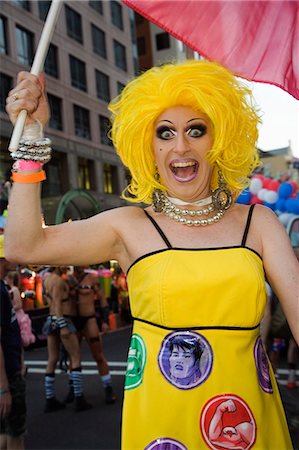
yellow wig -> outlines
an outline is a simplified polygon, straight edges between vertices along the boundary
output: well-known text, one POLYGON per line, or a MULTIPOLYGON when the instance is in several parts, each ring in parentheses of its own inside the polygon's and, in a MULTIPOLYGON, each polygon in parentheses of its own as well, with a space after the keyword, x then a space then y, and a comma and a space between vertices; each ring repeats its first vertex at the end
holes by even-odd
POLYGON ((167 189, 154 178, 155 170, 155 162, 153 148, 154 125, 157 118, 164 110, 176 106, 189 106, 195 111, 201 111, 209 117, 213 126, 213 146, 207 156, 209 162, 214 168, 211 185, 211 189, 215 189, 217 185, 217 174, 220 167, 228 187, 235 196, 249 184, 249 176, 254 168, 259 165, 256 143, 258 136, 257 126, 260 120, 253 104, 251 91, 237 80, 232 73, 215 62, 189 60, 181 63, 169 64, 152 68, 129 82, 120 95, 109 104, 112 125, 111 136, 114 145, 124 165, 128 167, 133 177, 127 191, 131 196, 124 194, 124 198, 130 201, 137 202, 151 203, 151 196, 154 188, 167 189))

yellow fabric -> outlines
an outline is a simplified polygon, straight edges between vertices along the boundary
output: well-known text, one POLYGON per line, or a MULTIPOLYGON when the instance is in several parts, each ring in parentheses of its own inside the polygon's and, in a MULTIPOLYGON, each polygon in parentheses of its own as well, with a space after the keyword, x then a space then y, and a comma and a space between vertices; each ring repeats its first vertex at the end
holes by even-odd
POLYGON ((265 392, 259 381, 254 353, 259 335, 259 324, 263 316, 266 300, 266 292, 263 265, 259 256, 250 249, 241 247, 232 247, 217 249, 165 249, 142 257, 133 264, 128 273, 129 294, 132 314, 136 318, 154 323, 158 326, 140 321, 134 321, 133 338, 139 349, 130 348, 129 353, 123 412, 122 450, 178 450, 219 449, 226 448, 237 449, 284 450, 292 448, 284 413, 273 373, 270 369, 273 392, 265 392), (199 385, 189 389, 175 385, 169 381, 161 369, 160 358, 163 344, 173 332, 186 333, 186 329, 191 329, 190 333, 210 344, 212 359, 211 368, 205 379, 199 385), (203 417, 208 414, 208 406, 214 397, 225 400, 236 398, 247 405, 252 415, 249 428, 255 429, 250 442, 240 444, 216 443, 205 436, 203 417), (141 379, 130 378, 134 364, 141 379), (207 327, 236 327, 237 329, 211 329, 207 327), (143 360, 136 363, 138 354, 144 351, 143 360), (172 446, 162 443, 165 438, 172 439, 172 446), (157 439, 162 439, 159 447, 157 439))

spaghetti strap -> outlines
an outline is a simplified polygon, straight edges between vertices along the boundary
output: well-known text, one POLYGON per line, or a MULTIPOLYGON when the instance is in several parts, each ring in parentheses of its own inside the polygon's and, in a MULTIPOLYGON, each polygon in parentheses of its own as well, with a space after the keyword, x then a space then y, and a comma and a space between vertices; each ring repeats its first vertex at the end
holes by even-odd
POLYGON ((149 213, 145 210, 144 211, 144 212, 148 218, 152 223, 156 229, 167 246, 168 248, 172 248, 172 246, 164 233, 157 223, 149 213))
POLYGON ((247 220, 246 225, 243 236, 241 246, 244 247, 245 247, 246 242, 249 229, 251 221, 253 211, 255 204, 252 204, 250 207, 247 220))

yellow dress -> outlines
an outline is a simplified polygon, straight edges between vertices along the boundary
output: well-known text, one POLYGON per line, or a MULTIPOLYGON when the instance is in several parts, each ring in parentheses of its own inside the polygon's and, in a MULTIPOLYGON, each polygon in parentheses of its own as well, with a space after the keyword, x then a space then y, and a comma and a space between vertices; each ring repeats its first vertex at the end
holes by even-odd
POLYGON ((165 248, 143 256, 133 263, 128 272, 128 287, 134 326, 128 356, 122 426, 122 450, 166 450, 231 449, 288 450, 292 447, 284 412, 274 375, 263 349, 259 334, 259 325, 263 316, 266 300, 265 280, 262 260, 256 252, 245 246, 253 208, 251 208, 241 245, 231 247, 204 249, 173 248, 157 224, 152 221, 166 244, 165 248))

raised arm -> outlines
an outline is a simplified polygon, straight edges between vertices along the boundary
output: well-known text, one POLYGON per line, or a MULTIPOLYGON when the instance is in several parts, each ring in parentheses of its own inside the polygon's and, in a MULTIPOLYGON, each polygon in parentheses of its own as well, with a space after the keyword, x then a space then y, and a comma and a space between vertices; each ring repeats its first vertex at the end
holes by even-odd
POLYGON ((254 222, 254 227, 260 234, 262 245, 263 260, 266 274, 271 287, 275 292, 281 304, 295 339, 299 344, 299 265, 288 236, 283 226, 271 210, 257 205, 254 212, 256 219, 254 222))
MULTIPOLYGON (((117 232, 111 224, 119 222, 115 217, 118 213, 114 210, 106 212, 86 220, 72 222, 46 228, 42 228, 41 217, 41 206, 40 197, 41 189, 40 182, 23 183, 14 182, 9 201, 9 210, 5 235, 5 252, 7 259, 18 262, 27 263, 59 265, 84 265, 106 261, 112 258, 117 258, 120 252, 121 243, 117 232)), ((14 124, 19 112, 24 109, 28 112, 27 124, 37 120, 45 127, 48 120, 48 104, 44 89, 44 77, 38 78, 26 72, 21 72, 18 77, 18 84, 9 94, 6 108, 12 122, 14 124)))

